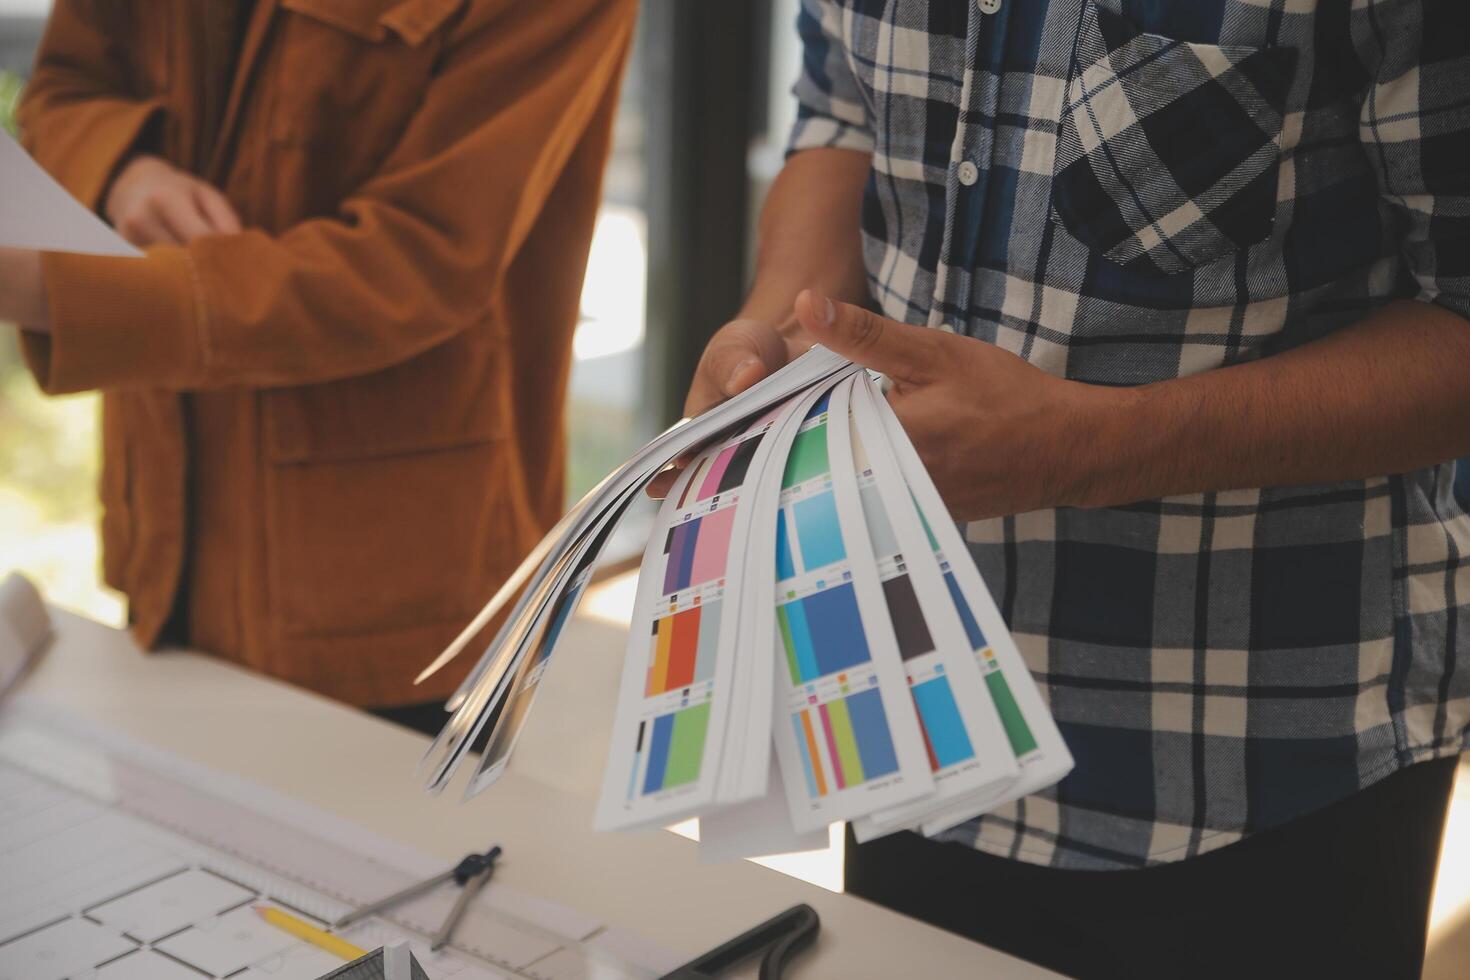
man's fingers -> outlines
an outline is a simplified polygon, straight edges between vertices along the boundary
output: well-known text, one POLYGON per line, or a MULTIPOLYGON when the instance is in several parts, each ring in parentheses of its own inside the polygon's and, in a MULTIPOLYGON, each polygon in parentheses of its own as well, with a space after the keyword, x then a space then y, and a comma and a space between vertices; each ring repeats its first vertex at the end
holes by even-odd
POLYGON ((123 217, 118 223, 117 230, 128 242, 140 248, 161 244, 181 244, 181 240, 165 226, 160 217, 151 210, 141 208, 123 217))
POLYGON ((215 233, 226 234, 233 234, 242 231, 242 224, 235 210, 222 193, 210 185, 199 181, 194 186, 194 199, 200 212, 215 233))
POLYGON ((767 324, 754 321, 736 321, 722 328, 706 349, 702 357, 686 401, 685 412, 691 417, 745 390, 786 363, 786 346, 778 333, 767 324))
POLYGON ((154 199, 152 209, 176 239, 183 244, 201 236, 209 234, 213 231, 197 207, 192 195, 180 188, 161 193, 154 199))
POLYGON ((795 308, 799 320, 819 343, 857 363, 888 375, 896 381, 920 385, 933 375, 939 355, 938 335, 929 329, 892 320, 850 304, 835 302, 808 289, 797 297, 795 308))
POLYGON ((671 468, 657 474, 647 485, 646 490, 647 495, 654 499, 661 500, 666 497, 680 474, 680 470, 676 468, 671 468))

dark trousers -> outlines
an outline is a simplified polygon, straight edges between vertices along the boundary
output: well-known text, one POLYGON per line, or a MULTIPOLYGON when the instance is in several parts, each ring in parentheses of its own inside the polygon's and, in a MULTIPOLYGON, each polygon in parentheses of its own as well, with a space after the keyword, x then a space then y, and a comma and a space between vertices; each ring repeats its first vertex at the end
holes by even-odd
POLYGON ((1327 808, 1196 858, 1141 870, 1109 871, 1057 870, 1000 858, 956 844, 934 842, 907 832, 857 846, 848 833, 846 891, 1073 977, 1181 980, 1295 978, 1417 978, 1422 970, 1431 894, 1457 759, 1417 764, 1327 808))

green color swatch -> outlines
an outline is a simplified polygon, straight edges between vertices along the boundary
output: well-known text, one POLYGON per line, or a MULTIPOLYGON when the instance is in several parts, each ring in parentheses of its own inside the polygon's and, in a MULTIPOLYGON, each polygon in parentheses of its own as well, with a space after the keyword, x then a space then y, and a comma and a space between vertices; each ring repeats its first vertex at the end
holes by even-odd
POLYGON ((992 699, 996 706, 1015 756, 1020 758, 1038 747, 1034 737, 1005 679, 1002 671, 997 670, 987 673, 986 680, 992 699))
POLYGON ((785 606, 779 604, 776 608, 778 624, 784 648, 793 686, 800 686, 802 682, 795 654, 795 647, 785 606))
POLYGON ((710 714, 710 702, 705 703, 680 712, 675 716, 667 765, 662 788, 666 789, 695 781, 699 775, 710 714))
POLYGON ((827 447, 827 423, 823 422, 798 434, 788 457, 782 487, 788 488, 805 480, 828 473, 830 469, 827 447))
POLYGON ((838 752, 844 780, 847 786, 857 785, 865 781, 862 765, 850 717, 845 698, 831 701, 825 706, 829 716, 832 733, 838 752))
POLYGON ((930 545, 932 551, 939 552, 940 546, 928 522, 923 510, 916 499, 911 492, 910 496, 915 508, 918 513, 930 545))

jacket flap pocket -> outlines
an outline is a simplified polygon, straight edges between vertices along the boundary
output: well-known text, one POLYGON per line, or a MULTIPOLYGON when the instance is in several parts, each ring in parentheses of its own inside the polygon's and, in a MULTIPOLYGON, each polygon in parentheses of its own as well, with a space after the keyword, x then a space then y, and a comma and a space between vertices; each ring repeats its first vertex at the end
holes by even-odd
POLYGON ((417 46, 434 33, 448 17, 464 4, 465 0, 281 0, 280 4, 283 9, 308 17, 366 40, 376 42, 385 41, 390 30, 411 46, 417 46))
POLYGON ((435 33, 451 15, 464 5, 465 0, 405 0, 395 4, 382 15, 381 22, 401 36, 409 45, 416 46, 435 33))
POLYGON ((492 347, 462 340, 445 343, 407 362, 373 374, 319 384, 266 391, 263 397, 266 449, 271 463, 286 464, 371 459, 455 448, 493 440, 502 436, 509 407, 505 404, 507 387, 501 380, 503 361, 492 347))

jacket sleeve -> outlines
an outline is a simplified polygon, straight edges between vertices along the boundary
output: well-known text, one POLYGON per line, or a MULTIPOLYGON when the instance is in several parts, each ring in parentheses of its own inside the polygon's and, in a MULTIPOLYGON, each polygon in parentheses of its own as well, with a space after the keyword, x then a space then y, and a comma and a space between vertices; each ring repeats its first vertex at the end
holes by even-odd
POLYGON ((95 0, 55 0, 18 113, 24 144, 42 166, 88 208, 99 210, 113 174, 143 139, 154 119, 161 119, 163 108, 159 101, 135 96, 127 58, 116 39, 125 35, 112 18, 127 15, 122 5, 100 3, 95 0))
POLYGON ((143 260, 51 253, 42 259, 53 324, 50 336, 26 335, 26 356, 43 389, 51 393, 143 387, 194 390, 234 386, 268 387, 316 383, 375 372, 436 346, 483 318, 496 284, 515 255, 599 106, 614 98, 634 19, 633 0, 560 0, 497 5, 494 18, 460 23, 414 118, 378 170, 328 216, 305 221, 276 236, 257 230, 149 249, 143 260))

